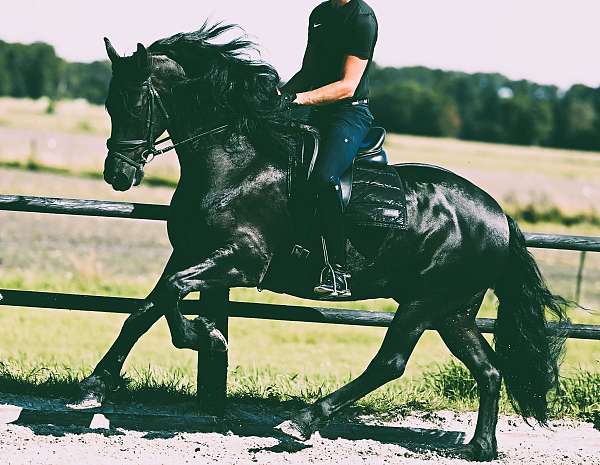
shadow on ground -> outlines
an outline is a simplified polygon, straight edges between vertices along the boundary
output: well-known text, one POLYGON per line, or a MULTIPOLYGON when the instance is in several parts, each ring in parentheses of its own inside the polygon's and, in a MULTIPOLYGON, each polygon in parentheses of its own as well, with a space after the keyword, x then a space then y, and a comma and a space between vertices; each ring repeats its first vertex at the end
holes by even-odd
MULTIPOLYGON (((67 400, 56 398, 52 399, 11 394, 0 394, 0 423, 26 426, 36 435, 61 437, 67 434, 84 434, 92 432, 110 436, 123 434, 123 430, 141 431, 146 433, 143 438, 150 440, 172 438, 181 433, 212 433, 233 434, 244 437, 274 438, 278 440, 277 445, 250 450, 250 452, 268 451, 278 453, 284 452, 293 453, 311 447, 310 443, 296 442, 273 428, 307 404, 297 400, 281 402, 265 399, 232 399, 223 418, 204 415, 194 410, 193 405, 188 403, 166 406, 154 406, 138 404, 108 404, 102 408, 89 410, 70 410, 66 408, 67 400)), ((400 445, 415 452, 444 449, 463 444, 465 437, 463 432, 439 429, 403 427, 368 424, 361 414, 360 408, 353 408, 339 420, 324 427, 318 433, 325 439, 369 440, 400 445)))

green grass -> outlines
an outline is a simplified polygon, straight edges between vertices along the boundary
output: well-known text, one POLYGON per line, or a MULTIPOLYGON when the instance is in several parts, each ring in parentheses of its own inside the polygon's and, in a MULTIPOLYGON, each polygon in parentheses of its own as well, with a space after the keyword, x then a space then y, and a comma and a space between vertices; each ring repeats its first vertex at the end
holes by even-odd
MULTIPOLYGON (((421 377, 389 384, 362 399, 350 411, 354 413, 371 414, 383 418, 397 418, 415 411, 435 411, 440 410, 471 411, 478 408, 479 399, 476 383, 462 365, 451 362, 425 372, 421 377)), ((268 369, 244 369, 237 367, 229 372, 228 396, 231 400, 267 404, 277 407, 301 407, 328 394, 349 380, 329 377, 308 377, 298 374, 283 375, 268 369)), ((55 366, 50 368, 26 367, 14 361, 0 363, 0 392, 72 399, 77 397, 79 392, 77 383, 86 375, 83 371, 73 371, 65 366, 55 366)), ((137 371, 124 380, 121 388, 111 395, 111 402, 122 403, 136 402, 146 405, 174 405, 195 400, 195 385, 184 372, 159 372, 149 369, 137 371)), ((594 421, 600 414, 600 374, 580 372, 561 380, 560 391, 550 397, 550 416, 556 418, 570 417, 594 421)), ((500 409, 502 413, 514 413, 504 388, 501 392, 500 409)))
MULTIPOLYGON (((24 395, 31 395, 55 398, 59 397, 73 399, 80 393, 78 383, 87 375, 81 370, 73 371, 70 367, 57 365, 49 368, 37 366, 33 367, 27 367, 14 360, 6 362, 0 362, 0 392, 24 395)), ((147 404, 164 404, 174 402, 184 402, 193 400, 195 393, 195 388, 183 374, 177 372, 159 373, 149 369, 134 372, 131 378, 124 379, 122 387, 116 391, 111 400, 118 402, 141 402, 147 404)))
POLYGON ((513 205, 509 204, 504 207, 505 211, 516 220, 521 223, 525 223, 533 225, 548 223, 563 225, 568 227, 575 226, 582 226, 580 227, 592 226, 596 227, 600 226, 600 214, 594 211, 582 212, 566 212, 554 205, 550 205, 542 203, 529 203, 524 205, 513 205))

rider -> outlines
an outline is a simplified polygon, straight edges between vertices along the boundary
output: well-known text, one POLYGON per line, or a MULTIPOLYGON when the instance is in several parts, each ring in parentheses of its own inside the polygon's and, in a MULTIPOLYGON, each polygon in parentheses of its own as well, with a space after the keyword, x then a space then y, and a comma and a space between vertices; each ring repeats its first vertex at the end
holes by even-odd
POLYGON ((371 63, 378 34, 378 26, 375 14, 371 7, 363 0, 328 0, 317 6, 312 12, 309 19, 308 42, 301 69, 282 87, 283 99, 298 105, 313 105, 309 122, 320 130, 321 137, 320 150, 311 178, 312 185, 319 197, 318 207, 323 243, 325 266, 321 272, 320 283, 313 289, 321 298, 349 297, 351 293, 348 283, 349 274, 346 268, 346 236, 343 228, 341 194, 338 179, 352 163, 373 121, 367 100, 369 88, 368 69, 371 63))

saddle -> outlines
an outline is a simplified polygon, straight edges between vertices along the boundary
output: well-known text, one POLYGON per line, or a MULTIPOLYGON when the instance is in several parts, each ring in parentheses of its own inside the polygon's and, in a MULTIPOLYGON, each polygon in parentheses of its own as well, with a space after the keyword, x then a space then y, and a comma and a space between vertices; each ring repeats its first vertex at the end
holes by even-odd
MULTIPOLYGON (((348 226, 361 226, 406 229, 406 205, 403 182, 394 168, 388 164, 387 155, 383 147, 386 135, 385 129, 380 127, 372 127, 363 141, 351 167, 346 170, 340 178, 344 218, 348 226)), ((291 154, 288 165, 288 198, 295 221, 296 243, 293 249, 293 255, 308 256, 309 250, 296 244, 311 242, 306 238, 310 233, 311 225, 315 219, 316 200, 309 190, 310 177, 314 168, 319 152, 319 134, 316 128, 298 123, 296 139, 298 149, 291 154)))
MULTIPOLYGON (((297 123, 294 127, 297 132, 297 141, 300 149, 291 153, 288 175, 288 193, 291 198, 293 190, 298 183, 298 175, 308 181, 316 163, 319 150, 319 131, 311 126, 297 123)), ((383 148, 386 135, 385 129, 380 127, 372 127, 363 141, 353 162, 353 166, 344 173, 340 182, 343 193, 344 206, 348 205, 351 197, 354 166, 388 166, 387 155, 383 148)))

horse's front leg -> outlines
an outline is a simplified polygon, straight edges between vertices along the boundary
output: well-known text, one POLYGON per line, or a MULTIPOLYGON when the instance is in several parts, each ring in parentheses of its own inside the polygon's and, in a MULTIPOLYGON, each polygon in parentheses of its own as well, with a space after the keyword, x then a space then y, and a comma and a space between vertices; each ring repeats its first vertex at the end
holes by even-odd
POLYGON ((126 359, 135 344, 152 326, 164 314, 164 310, 157 302, 156 297, 165 277, 170 275, 181 266, 177 257, 172 254, 157 284, 144 301, 141 307, 133 313, 126 319, 118 336, 104 356, 96 366, 91 375, 84 379, 80 384, 81 397, 79 402, 68 405, 73 408, 92 408, 100 406, 109 391, 117 386, 120 381, 120 374, 126 359))
POLYGON ((217 289, 228 289, 234 287, 252 287, 258 284, 259 278, 267 263, 263 254, 244 246, 237 244, 232 244, 218 249, 207 258, 199 263, 176 272, 166 277, 160 288, 157 298, 164 310, 171 334, 173 344, 178 348, 186 348, 195 350, 206 347, 214 351, 227 351, 227 342, 222 333, 217 329, 212 321, 201 316, 191 321, 182 315, 179 309, 179 302, 190 293, 197 291, 201 292, 217 289))

